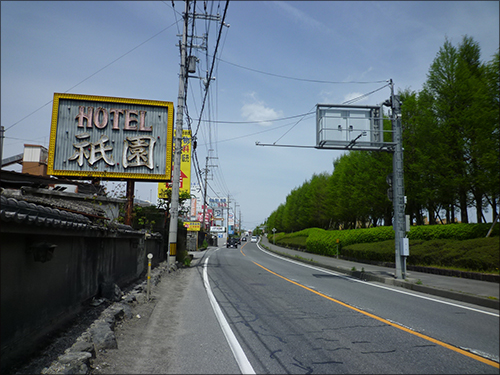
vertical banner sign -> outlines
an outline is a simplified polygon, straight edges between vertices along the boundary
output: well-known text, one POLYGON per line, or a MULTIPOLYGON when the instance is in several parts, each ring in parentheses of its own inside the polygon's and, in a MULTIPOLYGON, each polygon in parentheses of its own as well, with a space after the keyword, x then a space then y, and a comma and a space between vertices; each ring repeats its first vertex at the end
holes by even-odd
POLYGON ((173 112, 173 103, 158 101, 56 93, 54 95, 48 161, 48 174, 56 176, 76 176, 84 178, 120 179, 160 181, 172 180, 173 112))
POLYGON ((196 216, 197 200, 196 198, 191 198, 191 213, 190 211, 191 220, 196 220, 196 216))
MULTIPOLYGON (((185 192, 190 194, 191 189, 191 149, 192 145, 191 140, 191 130, 182 130, 182 151, 181 155, 180 178, 180 188, 179 193, 185 192)), ((158 185, 158 198, 168 199, 168 190, 172 188, 171 182, 159 182, 158 185)), ((175 138, 176 129, 174 129, 174 136, 175 138)), ((173 157, 171 162, 173 163, 173 157)), ((172 168, 173 171, 173 164, 172 168)), ((174 147, 175 150, 175 144, 174 147)))

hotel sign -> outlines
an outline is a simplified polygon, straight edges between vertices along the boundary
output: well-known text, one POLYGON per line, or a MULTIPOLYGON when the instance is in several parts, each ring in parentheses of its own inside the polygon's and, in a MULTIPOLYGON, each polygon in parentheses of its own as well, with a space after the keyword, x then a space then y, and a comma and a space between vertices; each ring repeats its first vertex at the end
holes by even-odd
POLYGON ((55 93, 54 97, 48 163, 48 174, 58 176, 75 176, 87 178, 120 179, 159 181, 172 180, 173 106, 172 102, 55 93))

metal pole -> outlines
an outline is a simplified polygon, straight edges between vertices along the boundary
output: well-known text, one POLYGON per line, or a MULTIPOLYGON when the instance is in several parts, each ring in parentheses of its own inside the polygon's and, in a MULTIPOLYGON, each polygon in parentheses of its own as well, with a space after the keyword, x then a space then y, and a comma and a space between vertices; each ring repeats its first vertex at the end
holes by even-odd
POLYGON ((208 157, 207 155, 206 160, 205 176, 204 191, 203 208, 202 225, 203 229, 206 229, 206 222, 205 218, 206 212, 206 208, 207 202, 206 204, 207 186, 207 181, 208 169, 208 165, 209 155, 208 157))
POLYGON ((393 226, 395 233, 395 254, 396 272, 395 277, 403 280, 406 276, 406 265, 405 258, 402 254, 402 241, 405 235, 405 205, 404 201, 403 154, 402 134, 401 115, 399 96, 394 95, 394 86, 391 78, 390 82, 391 92, 392 125, 394 141, 396 144, 393 156, 393 199, 394 215, 393 226))
POLYGON ((186 68, 186 51, 189 5, 189 1, 187 0, 185 2, 184 25, 181 46, 181 59, 179 85, 178 101, 176 121, 175 147, 174 156, 174 163, 172 181, 171 209, 169 231, 169 252, 167 257, 167 261, 170 266, 173 263, 171 257, 176 257, 177 238, 177 234, 179 203, 180 166, 182 147, 182 139, 183 117, 187 84, 186 68))
POLYGON ((127 184, 126 189, 127 189, 126 196, 127 199, 125 217, 125 224, 131 226, 133 222, 132 217, 133 212, 134 196, 134 191, 135 181, 133 180, 127 180, 127 184))
POLYGON ((229 239, 229 218, 230 202, 229 195, 228 193, 227 206, 227 226, 226 235, 226 239, 229 239))
POLYGON ((4 135, 5 129, 4 131, 4 126, 0 126, 0 170, 2 166, 3 150, 3 143, 4 135))
POLYGON ((150 297, 150 288, 151 270, 151 259, 153 258, 153 254, 151 253, 150 252, 147 256, 148 260, 148 264, 147 283, 147 301, 149 301, 150 297))

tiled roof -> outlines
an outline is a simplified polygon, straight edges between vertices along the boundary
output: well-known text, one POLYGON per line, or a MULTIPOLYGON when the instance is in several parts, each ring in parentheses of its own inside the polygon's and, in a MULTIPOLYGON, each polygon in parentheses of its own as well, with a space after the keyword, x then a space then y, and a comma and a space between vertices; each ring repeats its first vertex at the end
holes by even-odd
POLYGON ((2 221, 41 226, 62 228, 75 229, 85 229, 92 223, 88 218, 81 214, 73 213, 65 211, 31 203, 2 195, 0 198, 0 218, 2 221))

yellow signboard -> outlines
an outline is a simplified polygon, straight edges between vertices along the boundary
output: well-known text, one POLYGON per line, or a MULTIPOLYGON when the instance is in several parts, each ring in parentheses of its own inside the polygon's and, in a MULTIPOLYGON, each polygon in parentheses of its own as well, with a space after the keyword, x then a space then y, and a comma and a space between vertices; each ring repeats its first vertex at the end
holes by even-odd
POLYGON ((184 227, 186 227, 188 231, 200 231, 201 227, 201 223, 199 222, 185 222, 183 223, 184 227))
MULTIPOLYGON (((190 189, 191 181, 190 183, 191 169, 191 152, 192 148, 191 137, 191 130, 182 130, 182 148, 180 170, 180 179, 179 186, 180 188, 179 193, 185 192, 190 194, 190 189)), ((170 190, 172 186, 171 183, 162 182, 158 184, 158 198, 168 199, 169 197, 168 190, 170 190)), ((174 129, 174 140, 175 138, 176 129, 174 129)), ((173 147, 175 150, 175 141, 173 147)), ((172 168, 173 171, 173 165, 172 168)))

